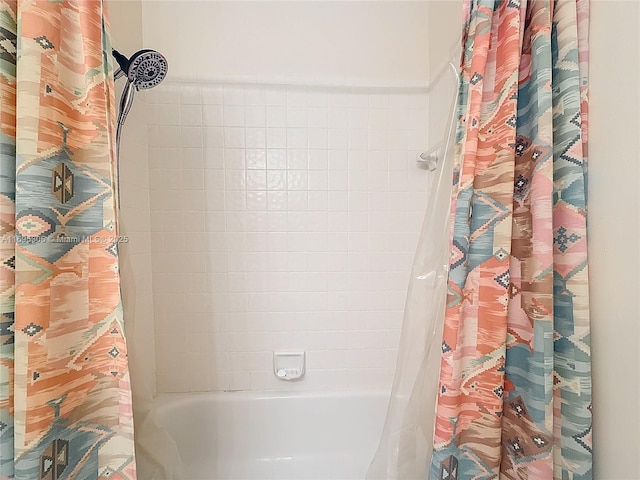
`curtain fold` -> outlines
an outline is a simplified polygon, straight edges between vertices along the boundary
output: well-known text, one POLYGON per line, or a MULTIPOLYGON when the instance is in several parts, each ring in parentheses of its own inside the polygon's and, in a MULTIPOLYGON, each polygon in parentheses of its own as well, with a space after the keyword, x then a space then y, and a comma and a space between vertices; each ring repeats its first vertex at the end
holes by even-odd
POLYGON ((136 479, 131 397, 120 291, 114 176, 114 131, 115 107, 108 27, 102 0, 65 0, 57 2, 42 0, 16 0, 0 2, 0 95, 1 109, 0 154, 0 309, 0 478, 25 480, 71 478, 94 479, 136 479))
POLYGON ((588 0, 465 0, 461 82, 458 100, 458 125, 452 204, 451 251, 432 462, 430 477, 445 480, 460 478, 489 479, 592 479, 591 406, 586 210, 588 0))

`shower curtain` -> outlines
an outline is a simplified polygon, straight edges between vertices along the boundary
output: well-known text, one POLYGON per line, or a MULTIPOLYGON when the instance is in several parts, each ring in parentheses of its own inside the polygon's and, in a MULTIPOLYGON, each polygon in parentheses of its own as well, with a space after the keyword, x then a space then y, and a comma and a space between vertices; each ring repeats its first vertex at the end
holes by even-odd
POLYGON ((53 2, 44 0, 1 1, 0 6, 0 303, 3 312, 0 321, 0 479, 136 479, 131 397, 120 293, 114 177, 114 123, 115 115, 110 43, 102 0, 65 0, 53 2))
MULTIPOLYGON (((592 479, 590 343, 587 254, 587 186, 588 0, 464 0, 464 27, 462 43, 461 78, 458 95, 449 252, 444 323, 430 320, 430 313, 421 315, 430 323, 425 332, 403 326, 403 349, 407 337, 426 344, 418 374, 411 380, 414 389, 398 394, 407 365, 400 354, 384 435, 366 478, 454 480, 459 479, 592 479), (433 355, 433 339, 439 339, 440 360, 433 355), (433 380, 440 363, 439 380, 433 380)), ((439 312, 440 297, 431 295, 430 309, 439 312)), ((406 310, 410 310, 415 292, 409 291, 406 310)), ((436 280, 438 268, 428 270, 436 280)), ((419 264, 421 244, 414 267, 419 264)), ((418 275, 411 282, 419 285, 418 275)))
POLYGON ((588 23, 588 0, 535 0, 527 2, 482 0, 465 2, 465 29, 459 109, 458 154, 456 158, 450 263, 431 478, 448 479, 471 475, 478 479, 504 478, 515 479, 592 479, 591 398, 586 222, 587 43, 588 23))

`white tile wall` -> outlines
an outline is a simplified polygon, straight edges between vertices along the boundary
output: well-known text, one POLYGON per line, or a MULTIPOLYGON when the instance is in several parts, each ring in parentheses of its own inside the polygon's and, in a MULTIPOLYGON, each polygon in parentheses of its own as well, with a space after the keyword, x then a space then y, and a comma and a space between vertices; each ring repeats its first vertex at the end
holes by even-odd
POLYGON ((391 387, 407 284, 425 204, 426 172, 416 167, 415 158, 427 145, 427 93, 402 90, 359 90, 185 83, 161 86, 147 95, 154 297, 158 390, 163 391, 195 391, 239 389, 391 387), (272 352, 279 350, 307 350, 307 376, 294 384, 277 380, 273 375, 272 352))

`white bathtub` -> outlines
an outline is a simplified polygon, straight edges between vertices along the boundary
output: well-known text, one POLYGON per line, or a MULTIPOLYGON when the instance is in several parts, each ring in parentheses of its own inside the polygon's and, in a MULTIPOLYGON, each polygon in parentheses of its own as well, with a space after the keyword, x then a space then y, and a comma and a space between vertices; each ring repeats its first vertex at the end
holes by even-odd
POLYGON ((182 459, 185 480, 275 479, 280 480, 364 480, 366 471, 375 451, 382 430, 389 394, 381 391, 359 392, 327 392, 232 392, 185 394, 163 394, 158 398, 156 410, 158 423, 167 430, 177 443, 182 459))

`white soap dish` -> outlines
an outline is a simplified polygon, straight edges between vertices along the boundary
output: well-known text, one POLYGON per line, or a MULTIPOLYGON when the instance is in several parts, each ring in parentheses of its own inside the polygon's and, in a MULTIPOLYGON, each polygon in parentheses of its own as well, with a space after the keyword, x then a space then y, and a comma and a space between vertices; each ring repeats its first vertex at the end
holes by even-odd
POLYGON ((305 351, 300 352, 274 352, 274 373, 278 379, 288 381, 301 379, 305 373, 305 351))

